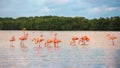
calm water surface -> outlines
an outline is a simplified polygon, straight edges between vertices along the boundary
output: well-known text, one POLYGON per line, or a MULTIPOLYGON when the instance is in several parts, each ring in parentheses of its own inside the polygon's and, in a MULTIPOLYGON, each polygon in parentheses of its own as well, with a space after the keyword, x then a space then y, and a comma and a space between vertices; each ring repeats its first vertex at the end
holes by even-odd
MULTIPOLYGON (((25 46, 28 46, 25 48, 21 48, 20 45, 20 41, 17 39, 22 35, 22 31, 0 31, 0 68, 120 68, 120 32, 104 31, 66 31, 56 31, 57 35, 57 38, 61 39, 62 41, 63 42, 59 43, 59 48, 45 48, 44 45, 45 41, 44 40, 41 44, 41 47, 36 47, 36 45, 31 41, 33 37, 36 37, 39 36, 40 32, 41 31, 35 31, 35 35, 33 36, 32 31, 26 31, 29 33, 29 37, 28 40, 24 41, 25 46), (77 36, 79 37, 83 35, 86 34, 90 39, 90 41, 87 46, 79 45, 74 46, 70 46, 70 43, 69 43, 72 36, 77 36), (115 41, 115 45, 113 46, 111 41, 107 39, 106 35, 109 33, 112 34, 118 38, 115 41), (16 41, 12 44, 16 47, 15 48, 11 48, 10 45, 9 38, 11 35, 15 35, 16 39, 16 41)), ((52 36, 50 33, 50 31, 42 31, 45 40, 52 37, 52 36)), ((53 44, 49 44, 52 46, 53 46, 53 44)))

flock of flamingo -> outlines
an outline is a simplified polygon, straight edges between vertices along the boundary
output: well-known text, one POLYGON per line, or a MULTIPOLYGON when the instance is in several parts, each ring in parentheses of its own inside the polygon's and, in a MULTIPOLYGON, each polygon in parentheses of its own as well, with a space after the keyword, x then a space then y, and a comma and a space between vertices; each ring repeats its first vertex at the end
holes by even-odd
MULTIPOLYGON (((62 42, 63 41, 57 38, 57 33, 54 33, 54 37, 50 38, 46 40, 43 38, 43 35, 41 31, 40 36, 36 37, 35 37, 31 40, 39 47, 40 47, 40 43, 44 41, 45 41, 44 47, 51 47, 50 44, 51 43, 53 43, 55 48, 58 47, 58 43, 62 42)), ((83 35, 83 36, 79 38, 80 37, 74 36, 72 37, 70 43, 70 45, 75 46, 76 44, 77 39, 78 40, 78 44, 86 45, 87 44, 85 43, 90 41, 90 39, 87 35, 83 35)), ((24 45, 24 41, 28 39, 28 33, 26 33, 26 29, 24 27, 23 29, 22 32, 23 30, 23 35, 19 37, 21 47, 27 47, 24 45)), ((110 34, 107 35, 107 36, 109 40, 112 40, 112 45, 114 45, 114 39, 116 39, 116 36, 114 36, 110 34)), ((14 35, 10 37, 9 42, 10 40, 10 44, 13 48, 14 46, 13 45, 13 41, 14 43, 16 39, 14 35)), ((35 32, 33 30, 33 36, 35 32)))
MULTIPOLYGON (((45 40, 43 37, 43 35, 41 31, 40 36, 36 37, 35 37, 31 40, 39 47, 40 47, 40 43, 43 42, 44 40, 45 42, 44 46, 47 47, 52 47, 48 44, 53 43, 54 43, 54 47, 58 47, 58 43, 63 42, 59 39, 57 39, 57 33, 54 33, 54 37, 52 38, 47 39, 46 42, 45 40)), ((23 28, 23 35, 19 37, 21 47, 27 47, 24 45, 24 41, 28 39, 28 32, 27 34, 25 28, 23 28)), ((10 37, 9 42, 10 40, 10 44, 13 48, 14 46, 13 45, 13 41, 14 43, 16 39, 14 35, 10 37)), ((33 36, 35 32, 33 30, 33 36)))

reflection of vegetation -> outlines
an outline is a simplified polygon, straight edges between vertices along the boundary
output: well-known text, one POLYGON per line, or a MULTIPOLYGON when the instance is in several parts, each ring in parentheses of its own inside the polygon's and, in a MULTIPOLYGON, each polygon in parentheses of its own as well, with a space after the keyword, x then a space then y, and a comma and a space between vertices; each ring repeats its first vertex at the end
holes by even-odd
POLYGON ((20 17, 15 19, 11 18, 0 18, 0 29, 3 30, 19 30, 23 28, 24 27, 29 30, 53 30, 51 29, 58 30, 118 30, 119 32, 120 28, 120 18, 119 16, 107 18, 91 19, 87 19, 84 17, 66 17, 50 16, 42 16, 40 17, 20 17))

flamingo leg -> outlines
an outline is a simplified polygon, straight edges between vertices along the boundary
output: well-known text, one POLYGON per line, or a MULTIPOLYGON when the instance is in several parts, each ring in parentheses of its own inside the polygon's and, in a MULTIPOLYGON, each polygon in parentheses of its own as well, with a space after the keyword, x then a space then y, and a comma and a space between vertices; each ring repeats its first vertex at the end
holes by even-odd
POLYGON ((114 45, 114 40, 112 40, 112 45, 114 45))
POLYGON ((10 41, 10 47, 13 48, 14 48, 13 44, 13 40, 11 43, 10 41))
POLYGON ((22 45, 22 41, 20 41, 20 45, 22 45))
POLYGON ((82 45, 85 45, 85 41, 84 40, 82 45))
POLYGON ((54 47, 57 47, 57 43, 54 43, 54 47))
POLYGON ((47 45, 47 43, 45 43, 44 46, 45 48, 47 45))
POLYGON ((21 40, 20 44, 22 48, 26 46, 24 46, 24 41, 21 40))

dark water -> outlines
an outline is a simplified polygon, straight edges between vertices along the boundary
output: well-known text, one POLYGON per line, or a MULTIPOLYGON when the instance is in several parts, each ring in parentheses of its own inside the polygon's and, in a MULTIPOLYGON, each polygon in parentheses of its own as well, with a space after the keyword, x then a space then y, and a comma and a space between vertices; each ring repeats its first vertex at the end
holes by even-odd
MULTIPOLYGON (((69 31, 71 32, 65 31, 58 31, 58 38, 62 40, 62 42, 60 43, 58 48, 47 48, 43 46, 44 42, 42 44, 41 42, 41 47, 36 47, 34 43, 30 40, 32 37, 31 31, 28 31, 28 32, 30 36, 28 40, 24 42, 27 47, 23 48, 20 47, 19 40, 16 39, 15 43, 14 41, 14 48, 10 47, 9 39, 10 35, 14 34, 17 38, 18 37, 21 35, 21 31, 0 31, 0 68, 120 68, 120 32, 93 32, 85 31, 87 32, 81 31, 69 31), (90 37, 90 41, 87 46, 80 45, 72 46, 69 45, 70 38, 74 35, 79 36, 83 35, 84 33, 90 37), (110 33, 116 36, 117 38, 115 41, 115 46, 111 45, 111 41, 110 41, 104 36, 108 33, 110 33)), ((49 36, 49 31, 43 31, 44 37, 46 39, 51 36, 49 36)), ((36 30, 36 37, 39 33, 38 30, 37 32, 36 30)), ((52 43, 51 46, 53 45, 52 43)))

